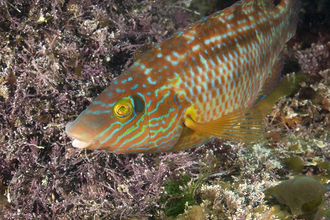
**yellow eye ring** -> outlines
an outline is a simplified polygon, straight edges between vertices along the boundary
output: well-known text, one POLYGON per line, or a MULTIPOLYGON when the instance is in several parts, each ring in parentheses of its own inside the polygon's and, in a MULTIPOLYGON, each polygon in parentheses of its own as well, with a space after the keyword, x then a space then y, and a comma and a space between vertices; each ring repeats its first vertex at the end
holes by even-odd
POLYGON ((128 99, 124 98, 116 103, 113 108, 113 114, 116 118, 121 119, 125 119, 129 117, 133 112, 133 107, 130 99, 128 99))

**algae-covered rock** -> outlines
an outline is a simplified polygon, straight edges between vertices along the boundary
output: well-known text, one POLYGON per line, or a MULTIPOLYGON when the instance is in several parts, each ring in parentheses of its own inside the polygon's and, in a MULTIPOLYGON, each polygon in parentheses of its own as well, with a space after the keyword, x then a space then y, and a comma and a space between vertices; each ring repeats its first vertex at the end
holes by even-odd
POLYGON ((316 180, 310 177, 301 177, 293 179, 284 181, 278 185, 274 187, 267 190, 266 194, 274 196, 279 202, 285 204, 289 206, 292 214, 296 215, 300 215, 311 212, 317 211, 318 207, 322 204, 323 196, 328 189, 316 180))
POLYGON ((179 215, 175 220, 187 220, 185 219, 192 220, 202 220, 206 219, 206 214, 204 210, 201 206, 197 205, 195 205, 193 206, 183 214, 179 215))

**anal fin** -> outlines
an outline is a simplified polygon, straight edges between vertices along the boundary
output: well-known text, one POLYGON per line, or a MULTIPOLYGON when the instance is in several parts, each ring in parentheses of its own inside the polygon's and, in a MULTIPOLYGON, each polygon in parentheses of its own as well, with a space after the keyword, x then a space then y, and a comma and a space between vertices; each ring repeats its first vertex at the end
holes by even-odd
POLYGON ((255 105, 261 100, 269 94, 281 79, 282 77, 282 73, 284 63, 282 58, 280 56, 275 63, 272 68, 269 72, 263 86, 259 92, 259 93, 254 103, 254 105, 255 105))

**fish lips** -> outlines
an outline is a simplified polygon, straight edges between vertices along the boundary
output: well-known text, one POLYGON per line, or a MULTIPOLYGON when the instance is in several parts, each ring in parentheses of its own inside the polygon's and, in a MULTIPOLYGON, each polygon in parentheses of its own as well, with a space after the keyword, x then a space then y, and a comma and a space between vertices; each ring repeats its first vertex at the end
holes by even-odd
POLYGON ((65 132, 72 138, 74 139, 72 143, 73 146, 77 148, 91 148, 92 146, 96 146, 100 143, 99 140, 91 139, 87 137, 81 135, 76 131, 80 129, 78 128, 77 130, 77 126, 75 126, 75 121, 73 122, 69 122, 66 126, 65 132))

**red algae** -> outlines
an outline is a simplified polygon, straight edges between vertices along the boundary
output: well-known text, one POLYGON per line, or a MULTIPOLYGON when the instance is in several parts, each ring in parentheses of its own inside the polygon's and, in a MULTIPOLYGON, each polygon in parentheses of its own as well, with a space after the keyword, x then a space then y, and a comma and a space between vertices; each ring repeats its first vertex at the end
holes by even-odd
MULTIPOLYGON (((135 218, 140 219, 168 219, 164 212, 166 204, 159 201, 169 201, 174 197, 165 193, 164 184, 167 180, 179 181, 187 174, 191 181, 186 185, 195 187, 193 194, 195 208, 187 207, 182 209, 183 216, 190 216, 193 210, 212 219, 270 219, 282 214, 284 218, 300 219, 299 215, 293 216, 289 208, 281 207, 274 200, 266 200, 264 190, 296 175, 312 176, 323 184, 329 184, 330 174, 328 164, 330 160, 329 134, 330 72, 329 59, 326 54, 330 40, 329 15, 326 9, 330 1, 303 1, 296 37, 288 43, 283 58, 285 62, 284 77, 289 73, 298 72, 307 76, 292 93, 279 99, 265 118, 270 139, 262 139, 255 145, 246 145, 217 140, 196 149, 183 152, 154 155, 118 155, 106 152, 72 149, 70 140, 64 132, 65 124, 86 107, 109 83, 132 63, 132 55, 137 47, 153 42, 161 42, 178 30, 198 19, 191 16, 205 16, 230 5, 218 5, 214 0, 200 9, 195 1, 107 1, 54 1, 43 4, 15 0, 0 2, 0 164, 1 195, 0 219, 121 219, 135 218), (293 170, 283 162, 286 158, 299 157, 300 168, 293 170)), ((324 198, 324 210, 330 210, 330 193, 326 192, 324 198)))

